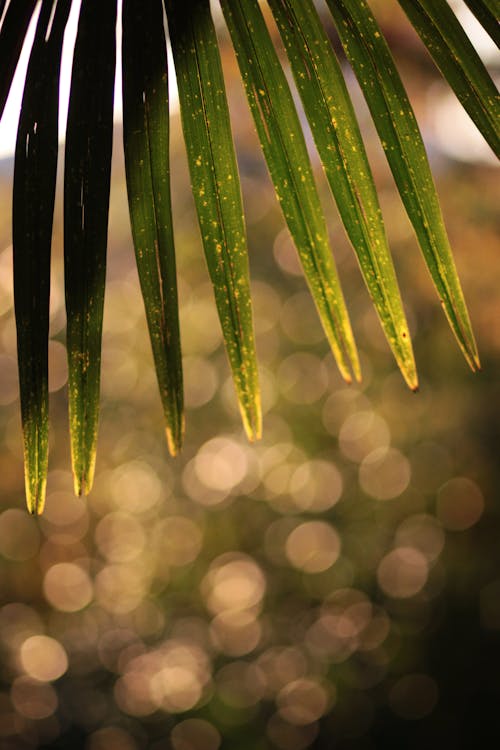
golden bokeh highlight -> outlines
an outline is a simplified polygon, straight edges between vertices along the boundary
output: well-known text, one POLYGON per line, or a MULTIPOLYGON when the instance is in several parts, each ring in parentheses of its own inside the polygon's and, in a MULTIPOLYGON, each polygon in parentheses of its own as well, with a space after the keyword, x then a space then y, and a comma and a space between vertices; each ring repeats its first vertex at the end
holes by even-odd
POLYGON ((46 599, 55 609, 67 612, 77 612, 87 606, 93 598, 93 586, 88 573, 80 565, 73 563, 58 563, 48 568, 43 581, 43 588, 46 599))
POLYGON ((337 560, 340 554, 341 546, 340 536, 334 527, 323 521, 308 521, 297 526, 289 535, 286 541, 286 554, 288 559, 293 566, 307 573, 320 573, 331 567, 337 560))
POLYGON ((466 477, 454 477, 444 484, 438 491, 436 512, 439 519, 445 528, 451 531, 464 531, 477 523, 484 511, 484 500, 482 492, 476 483, 466 477))
POLYGON ((26 674, 34 679, 44 682, 50 682, 56 680, 66 672, 68 667, 68 658, 65 650, 61 644, 56 640, 46 635, 35 635, 27 639, 21 646, 19 655, 21 664, 26 674))
POLYGON ((423 553, 413 547, 398 547, 384 556, 377 569, 377 579, 382 590, 389 596, 395 598, 406 598, 414 596, 422 590, 427 581, 429 569, 427 561, 423 553))

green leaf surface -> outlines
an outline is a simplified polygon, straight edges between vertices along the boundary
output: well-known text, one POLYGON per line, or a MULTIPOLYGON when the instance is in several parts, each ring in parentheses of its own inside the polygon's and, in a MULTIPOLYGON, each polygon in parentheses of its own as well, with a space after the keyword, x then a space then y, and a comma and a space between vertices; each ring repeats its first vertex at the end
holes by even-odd
POLYGON ((328 241, 327 231, 302 131, 289 87, 275 51, 261 12, 257 0, 222 0, 221 4, 236 54, 249 104, 279 202, 298 251, 307 280, 329 342, 342 375, 348 381, 360 378, 359 360, 343 296, 328 241))
POLYGON ((169 163, 169 117, 166 43, 163 25, 163 9, 161 1, 123 0, 123 133, 129 207, 136 258, 165 420, 168 449, 175 456, 181 448, 184 429, 182 369, 179 327, 176 270, 172 224, 169 163))
POLYGON ((421 135, 411 106, 389 50, 376 21, 365 0, 327 0, 346 54, 363 91, 402 199, 412 224, 448 320, 466 360, 473 370, 480 369, 479 358, 469 318, 455 266, 421 135))
POLYGON ((498 0, 464 0, 466 4, 476 17, 486 31, 499 48, 500 46, 500 8, 498 0))
POLYGON ((16 0, 9 4, 2 21, 0 29, 0 117, 1 119, 7 98, 29 24, 38 0, 16 0))
POLYGON ((398 0, 439 68, 460 101, 496 155, 500 158, 500 96, 492 80, 472 44, 466 35, 446 0, 398 0))
POLYGON ((51 242, 58 149, 58 110, 59 78, 63 36, 71 4, 71 0, 44 0, 42 5, 28 67, 20 116, 15 155, 13 201, 13 243, 14 289, 21 409, 23 434, 26 498, 29 511, 35 514, 41 513, 44 507, 48 459, 48 346, 51 242), (56 6, 52 23, 49 30, 53 6, 56 6))
POLYGON ((270 0, 270 4, 290 61, 292 70, 324 169, 348 235, 357 255, 365 281, 398 364, 409 386, 415 390, 417 386, 417 377, 410 337, 372 175, 351 101, 336 57, 311 0, 270 0))
POLYGON ((81 8, 73 62, 66 142, 64 188, 64 242, 68 364, 69 370, 69 407, 71 450, 75 492, 88 494, 92 486, 95 462, 99 406, 101 347, 105 276, 112 140, 115 50, 116 3, 111 0, 105 3, 83 0, 81 8))
POLYGON ((246 433, 251 440, 261 435, 261 413, 249 281, 247 244, 239 179, 233 144, 219 52, 208 0, 195 0, 189 4, 171 0, 166 2, 170 36, 177 77, 182 122, 193 191, 209 273, 213 284, 218 312, 246 433))

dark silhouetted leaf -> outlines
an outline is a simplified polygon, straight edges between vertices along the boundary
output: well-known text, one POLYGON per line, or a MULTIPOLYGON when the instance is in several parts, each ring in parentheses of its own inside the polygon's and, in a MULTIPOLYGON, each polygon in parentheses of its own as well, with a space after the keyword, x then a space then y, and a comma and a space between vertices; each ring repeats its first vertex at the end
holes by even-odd
POLYGON ((163 8, 160 0, 145 3, 141 0, 123 0, 123 132, 129 206, 137 264, 166 424, 167 443, 171 454, 175 455, 181 447, 184 428, 182 370, 179 329, 176 273, 171 208, 169 162, 169 123, 166 43, 163 26, 163 8))
POLYGON ((88 493, 92 485, 94 472, 98 423, 102 325, 104 297, 112 138, 115 50, 116 3, 111 0, 103 3, 82 0, 73 64, 65 156, 64 221, 65 286, 67 317, 67 339, 69 374, 69 403, 71 450, 76 494, 88 493))
POLYGON ((17 138, 14 174, 13 233, 14 284, 21 409, 23 430, 26 496, 28 507, 31 513, 40 513, 44 507, 48 457, 48 351, 51 242, 58 148, 58 124, 59 78, 63 36, 71 4, 70 0, 44 0, 39 18, 27 73, 17 138), (53 5, 57 6, 50 26, 53 5))

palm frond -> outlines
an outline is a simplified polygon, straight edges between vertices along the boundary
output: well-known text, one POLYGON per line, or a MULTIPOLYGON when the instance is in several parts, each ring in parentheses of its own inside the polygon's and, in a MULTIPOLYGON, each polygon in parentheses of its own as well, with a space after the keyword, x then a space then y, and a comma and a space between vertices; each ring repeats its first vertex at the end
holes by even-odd
POLYGON ((55 192, 58 149, 58 96, 60 65, 63 36, 70 9, 70 0, 59 0, 52 22, 52 0, 43 1, 27 73, 17 138, 14 173, 13 206, 13 240, 14 288, 22 423, 24 440, 25 481, 27 502, 30 512, 39 513, 44 508, 48 459, 48 349, 51 240, 55 192))
POLYGON ((184 428, 182 369, 179 324, 176 269, 170 193, 168 89, 166 48, 161 0, 145 3, 141 0, 123 0, 122 45, 123 89, 123 134, 129 207, 138 270, 145 307, 160 393, 165 417, 167 443, 171 454, 175 456, 181 448, 184 428))
MULTIPOLYGON (((253 327, 245 220, 219 48, 209 0, 159 1, 123 0, 123 64, 124 142, 129 207, 136 258, 166 426, 168 448, 173 455, 180 449, 184 427, 182 374, 170 188, 168 79, 165 26, 167 20, 178 85, 182 124, 201 237, 245 430, 251 440, 261 435, 261 410, 253 327)), ((82 1, 74 55, 65 154, 64 227, 71 450, 76 493, 89 492, 93 479, 98 424, 101 345, 110 180, 116 17, 116 2, 82 1)), ((63 33, 72 0, 42 0, 26 81, 17 140, 14 182, 14 283, 28 508, 36 514, 43 509, 48 454, 48 407, 47 364, 50 251, 57 157, 58 85, 63 33)), ((268 0, 335 201, 393 354, 409 386, 416 389, 417 379, 410 337, 372 174, 346 80, 312 0, 268 0)), ((293 95, 258 0, 220 0, 270 177, 327 337, 344 379, 361 377, 357 348, 328 238, 327 226, 293 95)), ((383 33, 365 0, 327 0, 338 35, 363 91, 405 207, 452 330, 471 369, 479 369, 479 357, 420 131, 383 33)), ((495 153, 500 154, 499 94, 472 44, 445 0, 398 0, 447 81, 495 153)), ((28 27, 40 0, 0 0, 0 115, 5 104, 28 27)), ((495 0, 465 0, 468 6, 498 46, 498 9, 495 0)))
POLYGON ((91 489, 94 474, 99 408, 101 345, 104 297, 111 162, 115 55, 116 2, 111 1, 99 6, 92 0, 82 0, 73 64, 66 139, 64 189, 64 244, 70 427, 71 449, 75 494, 87 494, 91 489))

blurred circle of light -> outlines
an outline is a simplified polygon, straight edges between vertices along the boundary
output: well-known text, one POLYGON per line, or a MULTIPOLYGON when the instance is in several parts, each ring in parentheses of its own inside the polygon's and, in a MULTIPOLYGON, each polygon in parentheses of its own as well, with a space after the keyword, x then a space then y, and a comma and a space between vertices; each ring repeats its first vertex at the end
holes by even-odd
POLYGON ((303 277, 303 273, 296 249, 290 236, 288 230, 284 229, 279 232, 274 241, 273 248, 273 253, 275 261, 280 268, 287 273, 293 276, 303 277))
POLYGON ((93 596, 92 584, 89 575, 80 566, 74 563, 56 563, 47 570, 43 582, 43 589, 46 600, 56 609, 66 612, 75 612, 81 610, 89 604, 93 596))
POLYGON ((95 598, 103 609, 114 614, 125 614, 135 609, 141 602, 145 595, 147 586, 147 572, 137 566, 126 564, 110 564, 103 568, 97 575, 95 581, 95 598))
POLYGON ((263 572, 254 560, 248 556, 237 553, 226 553, 215 559, 201 584, 201 590, 209 610, 214 614, 230 610, 236 611, 249 609, 259 612, 266 587, 266 580, 263 572))
POLYGON ((335 687, 330 683, 329 688, 329 695, 327 695, 326 689, 315 680, 306 678, 302 678, 294 681, 283 687, 277 696, 276 701, 280 716, 291 724, 299 726, 310 724, 319 719, 334 702, 335 696, 335 687))
POLYGON ((215 616, 210 626, 210 634, 213 645, 221 652, 234 657, 243 656, 253 651, 259 644, 262 634, 262 627, 252 612, 246 611, 235 611, 229 610, 222 612, 215 616))
POLYGON ((195 718, 188 718, 175 725, 171 732, 170 737, 173 750, 218 750, 221 743, 221 736, 217 729, 209 722, 203 719, 195 718))
POLYGON ((22 676, 15 679, 12 684, 10 695, 13 706, 20 715, 28 719, 35 720, 40 720, 45 719, 54 714, 58 706, 58 700, 56 692, 51 684, 38 681, 26 676, 22 676))
POLYGON ((231 707, 242 709, 248 708, 257 704, 263 696, 264 688, 264 681, 263 676, 260 671, 255 665, 242 661, 228 663, 218 671, 215 677, 218 695, 225 704, 231 707))
POLYGON ((66 347, 58 341, 50 340, 48 346, 49 368, 49 379, 48 384, 49 392, 55 392, 59 390, 66 384, 68 377, 67 358, 66 347))
POLYGON ((390 431, 384 419, 372 411, 359 411, 348 416, 343 423, 339 432, 339 446, 342 453, 352 461, 361 462, 365 457, 376 449, 388 448, 390 441, 390 431))
POLYGON ((370 403, 367 397, 362 392, 351 386, 350 388, 344 388, 337 390, 328 397, 323 407, 322 414, 322 420, 325 427, 328 432, 333 435, 337 435, 342 425, 349 416, 360 411, 368 411, 370 407, 370 403))
POLYGON ((401 678, 394 684, 389 693, 389 704, 393 711, 399 716, 404 719, 415 720, 421 719, 431 713, 437 704, 439 693, 436 683, 431 677, 425 674, 409 674, 401 678))
POLYGON ((377 570, 377 580, 382 590, 389 596, 395 598, 409 598, 421 591, 427 581, 428 575, 428 563, 424 555, 420 551, 410 547, 398 547, 386 555, 381 561, 377 570))
POLYGON ((201 699, 204 687, 210 678, 206 654, 201 648, 192 644, 174 641, 169 643, 158 656, 159 668, 152 676, 150 683, 151 696, 157 707, 172 713, 178 713, 189 710, 195 706, 201 699))
POLYGON ((56 680, 64 674, 68 667, 68 660, 66 652, 62 645, 56 640, 50 637, 43 635, 34 635, 25 640, 20 649, 20 662, 25 672, 31 677, 42 682, 48 682, 56 680))
POLYGON ((114 470, 110 484, 110 490, 115 504, 121 509, 134 513, 138 513, 148 510, 158 503, 162 495, 164 488, 153 468, 147 463, 140 461, 131 461, 114 470))
POLYGON ((243 480, 247 472, 248 464, 246 450, 234 440, 220 437, 209 440, 199 450, 195 459, 195 470, 199 480, 210 489, 223 492, 228 492, 243 480))
POLYGON ((212 399, 216 392, 218 385, 218 376, 217 371, 213 364, 205 357, 193 356, 185 358, 183 362, 184 382, 184 399, 186 408, 198 408, 206 404, 212 399))
POLYGON ((343 487, 342 476, 334 463, 322 460, 312 460, 302 464, 294 471, 289 484, 289 491, 297 508, 304 511, 321 512, 333 507, 340 499, 343 487))
POLYGON ((440 523, 435 517, 427 514, 418 514, 409 517, 402 521, 396 530, 395 539, 396 545, 402 547, 412 547, 421 551, 429 562, 434 562, 439 556, 444 548, 445 540, 445 536, 440 523))
POLYGON ((157 522, 152 532, 152 538, 150 543, 155 550, 161 565, 167 565, 179 567, 192 563, 197 557, 202 547, 203 535, 199 526, 193 521, 183 516, 170 516, 157 522))
POLYGON ((0 514, 0 554, 10 560, 18 562, 25 561, 34 557, 38 552, 40 541, 40 534, 35 520, 24 511, 17 509, 9 509, 0 514))
POLYGON ((308 725, 297 726, 290 723, 282 718, 278 712, 269 719, 267 726, 267 735, 274 745, 281 750, 304 750, 312 745, 318 734, 318 726, 316 722, 308 725))
POLYGON ((85 750, 137 750, 137 744, 128 732, 118 727, 109 726, 97 730, 91 734, 85 746, 85 750))
POLYGON ((272 647, 268 649, 259 656, 256 662, 258 668, 263 677, 266 690, 265 694, 267 698, 271 699, 285 686, 294 681, 305 676, 308 669, 308 662, 303 652, 296 647, 290 646, 286 647, 272 647))
POLYGON ((281 393, 292 403, 310 405, 318 401, 324 394, 328 387, 328 372, 324 363, 316 356, 307 352, 296 352, 283 360, 279 366, 277 373, 277 380, 281 393))
POLYGON ((45 535, 52 543, 62 545, 70 545, 80 540, 86 535, 89 525, 89 516, 86 505, 81 498, 72 496, 69 492, 57 491, 49 493, 43 515, 39 519, 40 526, 45 535))
POLYGON ((136 717, 143 717, 153 714, 157 709, 157 705, 152 698, 150 686, 151 675, 138 668, 139 669, 129 669, 117 681, 114 686, 114 698, 118 708, 124 713, 136 717))
POLYGON ((94 538, 100 553, 111 562, 127 562, 136 558, 141 554, 146 542, 145 532, 141 524, 134 517, 118 511, 110 513, 102 518, 95 529, 94 538))
POLYGON ((320 573, 331 567, 337 560, 340 554, 341 544, 338 532, 329 524, 323 521, 309 521, 301 524, 294 529, 287 538, 285 549, 287 557, 293 566, 307 573, 320 573))
POLYGON ((380 607, 373 606, 373 617, 361 634, 358 648, 361 651, 369 651, 377 648, 386 640, 389 635, 391 627, 391 622, 386 612, 380 607))
POLYGON ((409 462, 401 452, 392 448, 378 448, 366 456, 361 463, 359 471, 359 481, 362 488, 367 494, 378 500, 389 500, 397 497, 403 493, 409 484, 411 475, 409 462))
POLYGON ((0 353, 0 371, 2 374, 0 381, 0 406, 6 406, 16 401, 19 395, 19 391, 17 371, 17 367, 14 358, 0 353))
POLYGON ((436 513, 439 519, 446 529, 452 531, 460 531, 468 529, 478 522, 484 510, 484 500, 482 492, 476 483, 466 477, 454 477, 444 484, 438 492, 436 513))

